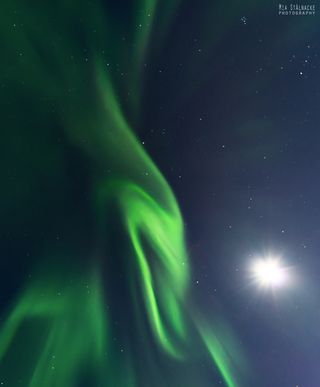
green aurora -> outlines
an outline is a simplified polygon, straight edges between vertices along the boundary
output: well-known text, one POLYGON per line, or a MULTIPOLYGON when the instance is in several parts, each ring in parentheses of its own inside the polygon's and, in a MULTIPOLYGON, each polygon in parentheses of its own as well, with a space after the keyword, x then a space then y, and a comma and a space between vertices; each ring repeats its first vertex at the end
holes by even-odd
MULTIPOLYGON (((119 5, 103 4, 98 1, 88 2, 59 1, 54 3, 36 1, 31 4, 5 0, 2 4, 1 32, 3 49, 2 73, 14 101, 7 114, 14 115, 8 136, 9 145, 12 133, 21 133, 22 138, 36 137, 34 152, 16 155, 15 162, 22 175, 14 194, 2 193, 3 214, 10 213, 14 206, 24 220, 10 219, 13 227, 29 218, 27 201, 34 200, 39 205, 40 223, 50 222, 50 202, 42 204, 40 195, 58 196, 69 189, 68 176, 62 178, 65 183, 58 183, 59 175, 64 176, 64 154, 69 149, 83 156, 88 166, 89 210, 80 206, 72 217, 66 217, 65 234, 70 231, 70 241, 58 249, 47 244, 22 265, 26 270, 11 297, 10 303, 3 308, 0 335, 0 376, 4 386, 47 387, 112 386, 123 387, 169 385, 158 376, 167 370, 169 376, 176 369, 190 368, 197 350, 212 361, 212 380, 201 381, 200 373, 191 367, 195 380, 189 379, 187 371, 180 371, 170 379, 171 386, 215 385, 214 373, 218 370, 227 387, 243 386, 241 376, 245 371, 244 360, 231 331, 220 315, 211 321, 203 317, 192 302, 191 270, 184 234, 184 225, 179 207, 171 188, 134 133, 139 127, 139 118, 143 109, 140 99, 144 83, 143 68, 150 41, 159 48, 177 4, 150 0, 130 2, 124 16, 119 5), (121 258, 128 316, 121 324, 132 333, 115 332, 113 305, 120 300, 115 300, 111 284, 106 283, 106 268, 105 259, 111 260, 118 254, 121 258), (80 223, 88 214, 92 222, 93 243, 76 242, 82 234, 80 223), (30 100, 25 117, 38 113, 41 129, 33 128, 18 113, 21 101, 30 100), (57 125, 69 147, 63 150, 49 141, 57 125), (37 191, 37 178, 53 180, 47 191, 37 191), (116 238, 116 255, 110 246, 113 234, 122 235, 116 238), (124 349, 113 338, 123 335, 124 349), (157 357, 165 358, 162 369, 157 363, 157 357), (144 372, 143 362, 149 370, 144 372)), ((10 261, 6 267, 15 267, 10 261)))

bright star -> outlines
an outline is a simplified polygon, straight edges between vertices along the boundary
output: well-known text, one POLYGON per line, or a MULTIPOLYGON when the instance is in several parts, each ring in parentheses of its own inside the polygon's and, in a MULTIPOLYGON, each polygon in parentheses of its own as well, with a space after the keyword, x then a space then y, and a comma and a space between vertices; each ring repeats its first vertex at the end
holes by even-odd
POLYGON ((251 269, 251 271, 253 278, 260 286, 265 287, 277 287, 282 286, 286 284, 288 280, 288 272, 287 268, 282 265, 280 259, 274 256, 268 256, 264 258, 260 258, 253 262, 251 269))

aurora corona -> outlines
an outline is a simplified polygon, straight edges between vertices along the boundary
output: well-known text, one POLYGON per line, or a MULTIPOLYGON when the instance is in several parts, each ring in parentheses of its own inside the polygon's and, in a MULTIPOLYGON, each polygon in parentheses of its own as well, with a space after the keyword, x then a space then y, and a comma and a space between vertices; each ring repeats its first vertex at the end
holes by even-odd
MULTIPOLYGON (((60 1, 44 10, 40 4, 37 12, 30 11, 27 5, 19 4, 19 17, 23 22, 23 28, 11 29, 17 17, 13 11, 19 2, 5 0, 7 22, 3 27, 5 40, 11 40, 14 45, 6 48, 9 62, 13 63, 5 74, 13 85, 21 84, 22 78, 29 95, 50 102, 61 126, 65 140, 73 151, 85 156, 89 177, 89 205, 94 237, 86 248, 75 247, 77 243, 66 244, 64 249, 40 248, 30 270, 30 276, 24 279, 10 306, 2 316, 0 334, 0 374, 8 386, 41 387, 113 386, 122 387, 168 386, 158 378, 156 362, 148 365, 149 373, 141 372, 141 362, 147 362, 153 352, 162 357, 166 368, 191 363, 194 345, 202 348, 204 355, 211 357, 213 370, 217 368, 228 387, 239 387, 242 359, 232 334, 219 315, 214 321, 207 321, 192 302, 191 269, 184 234, 183 221, 179 207, 171 188, 134 133, 139 127, 139 116, 143 107, 140 99, 143 82, 142 70, 148 54, 148 45, 154 21, 158 19, 158 32, 152 38, 160 45, 175 6, 166 1, 161 4, 154 0, 138 1, 130 12, 130 21, 124 31, 118 32, 121 15, 108 4, 60 1), (110 268, 114 265, 121 269, 122 289, 129 319, 123 317, 111 290, 114 273, 110 268), (18 357, 27 350, 29 361, 21 362, 18 357), (117 63, 126 75, 118 78, 117 63), (122 327, 116 332, 115 321, 122 327), (119 350, 119 342, 123 343, 124 350, 119 350), (135 355, 139 346, 139 362, 135 355), (116 233, 118 239, 111 238, 116 233)), ((71 236, 79 229, 83 213, 81 207, 66 227, 71 236)), ((173 386, 188 386, 187 381, 172 381, 173 386)), ((61 163, 54 159, 58 169, 61 163)))

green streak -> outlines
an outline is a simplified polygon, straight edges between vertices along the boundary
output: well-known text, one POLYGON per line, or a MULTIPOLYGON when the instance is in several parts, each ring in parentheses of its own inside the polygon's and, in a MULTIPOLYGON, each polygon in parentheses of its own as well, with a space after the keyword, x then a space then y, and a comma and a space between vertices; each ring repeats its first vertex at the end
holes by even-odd
MULTIPOLYGON (((115 199, 120 207, 134 251, 134 255, 137 262, 144 301, 152 329, 162 347, 174 356, 179 357, 179 351, 173 346, 169 331, 165 326, 170 326, 173 334, 181 338, 185 335, 182 319, 181 303, 185 294, 189 277, 189 260, 186 252, 181 214, 173 193, 162 175, 134 136, 121 111, 118 101, 108 80, 99 72, 98 83, 108 116, 113 118, 108 120, 109 124, 103 133, 104 138, 102 144, 113 145, 106 155, 122 152, 121 161, 108 160, 108 165, 112 167, 114 179, 102 180, 99 184, 98 193, 99 213, 105 213, 103 209, 108 197, 115 199), (156 267, 153 272, 143 244, 147 243, 154 253, 153 262, 156 267), (121 175, 122 179, 118 181, 117 177, 121 175)), ((96 150, 98 145, 86 142, 86 146, 92 147, 96 150)), ((106 161, 104 156, 102 163, 106 161)))
POLYGON ((126 214, 129 234, 133 244, 140 270, 140 277, 143 288, 143 294, 151 325, 161 344, 166 350, 175 356, 179 356, 177 349, 173 346, 170 336, 166 328, 159 309, 159 303, 161 302, 164 309, 167 305, 171 305, 171 310, 176 312, 167 314, 168 323, 178 335, 185 336, 181 315, 181 310, 178 306, 179 299, 184 295, 188 277, 187 262, 187 258, 184 249, 184 245, 181 240, 182 235, 181 228, 181 220, 179 216, 175 217, 169 213, 167 213, 146 193, 136 186, 128 186, 122 199, 122 202, 127 209, 126 214), (150 245, 151 245, 162 265, 159 269, 158 274, 162 268, 163 272, 158 280, 161 285, 161 289, 155 290, 154 280, 141 239, 143 236, 150 245), (157 301, 157 293, 160 300, 161 301, 157 301), (164 290, 171 289, 170 293, 164 290))
MULTIPOLYGON (((69 387, 76 384, 79 373, 79 365, 83 363, 95 368, 101 363, 105 349, 108 329, 105 317, 99 278, 95 275, 89 282, 83 281, 79 278, 74 282, 67 284, 55 280, 52 284, 39 282, 27 289, 10 315, 3 326, 0 333, 0 361, 21 350, 20 343, 14 340, 18 334, 31 335, 32 339, 32 348, 28 348, 32 357, 34 353, 38 354, 38 360, 31 372, 22 364, 16 374, 12 376, 12 383, 18 385, 18 381, 22 380, 24 384, 31 387, 44 386, 49 387, 54 386, 69 387), (34 324, 40 328, 37 332, 28 329, 34 324)), ((2 369, 2 378, 6 376, 6 371, 2 369)))
POLYGON ((225 346, 223 343, 223 338, 218 338, 210 329, 201 327, 199 330, 205 344, 213 360, 220 372, 224 380, 228 387, 235 387, 238 385, 233 377, 231 362, 232 356, 226 352, 225 346))

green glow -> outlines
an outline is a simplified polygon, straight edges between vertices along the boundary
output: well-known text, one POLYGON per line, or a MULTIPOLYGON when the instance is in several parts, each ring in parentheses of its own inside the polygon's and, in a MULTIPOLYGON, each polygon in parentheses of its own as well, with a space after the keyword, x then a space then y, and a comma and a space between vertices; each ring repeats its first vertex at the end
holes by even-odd
MULTIPOLYGON (((201 323, 201 319, 190 316, 190 268, 184 235, 183 221, 178 204, 169 185, 134 134, 134 126, 127 116, 127 111, 139 116, 143 64, 159 2, 148 0, 135 2, 133 29, 125 32, 129 35, 129 42, 121 43, 117 25, 97 1, 88 11, 82 2, 76 5, 77 16, 81 15, 83 39, 88 47, 88 63, 83 60, 83 49, 71 27, 79 27, 74 16, 72 2, 57 2, 55 13, 60 27, 38 23, 32 12, 21 5, 20 14, 24 15, 25 28, 13 31, 14 13, 8 12, 8 26, 3 25, 5 39, 9 36, 15 48, 12 52, 8 48, 13 64, 8 71, 8 77, 14 82, 22 82, 18 75, 23 73, 30 95, 41 95, 55 102, 68 141, 92 161, 92 210, 99 234, 108 233, 106 219, 116 205, 130 248, 124 251, 126 261, 134 262, 135 270, 126 274, 137 298, 142 301, 143 313, 135 304, 133 295, 131 302, 135 306, 133 319, 139 322, 145 315, 155 343, 163 355, 179 362, 192 357, 192 339, 189 326, 194 325, 228 387, 237 387, 230 359, 234 344, 228 342, 229 352, 227 357, 223 337, 219 337, 201 323), (116 77, 116 72, 107 65, 108 60, 114 65, 118 61, 128 75, 125 81, 116 77), (61 42, 60 46, 48 51, 47 42, 61 42), (18 48, 23 51, 23 58, 16 55, 18 48), (126 98, 123 88, 130 91, 130 97, 126 98), (110 58, 106 59, 101 52, 107 52, 110 58), (45 58, 52 64, 46 67, 45 58)), ((140 387, 131 347, 123 357, 111 338, 117 334, 111 329, 112 311, 107 309, 107 301, 114 296, 104 292, 102 268, 105 255, 99 252, 90 265, 83 265, 79 258, 77 274, 67 268, 67 263, 56 260, 54 272, 50 271, 44 254, 39 260, 34 274, 4 317, 0 332, 0 373, 6 376, 15 387, 21 382, 27 387, 78 387, 85 370, 98 386, 140 387), (32 352, 29 364, 21 364, 16 360, 20 351, 24 351, 23 336, 32 338, 32 352)), ((10 9, 11 3, 6 0, 4 9, 10 9)), ((167 3, 167 9, 174 8, 176 4, 167 3)), ((170 20, 169 11, 163 19, 170 20)), ((146 381, 147 385, 153 385, 153 381, 146 381)), ((48 15, 53 10, 48 6, 48 15)))
MULTIPOLYGON (((31 358, 35 352, 39 354, 38 360, 32 370, 25 370, 23 364, 19 366, 18 371, 12 378, 12 383, 18 385, 18 381, 30 375, 30 380, 27 385, 31 387, 42 386, 55 386, 68 387, 76 384, 80 363, 90 364, 95 367, 101 363, 106 345, 108 328, 105 320, 101 289, 97 276, 93 276, 89 283, 78 278, 76 283, 63 284, 57 281, 53 284, 39 282, 27 289, 1 329, 0 338, 0 361, 13 352, 21 350, 20 345, 14 339, 21 329, 25 329, 24 334, 32 334, 32 348, 25 349, 31 352, 31 358), (41 321, 41 330, 34 332, 28 329, 28 325, 41 321)), ((6 373, 2 371, 2 377, 6 373)))
POLYGON ((175 313, 169 313, 167 317, 172 327, 181 334, 183 334, 183 327, 181 323, 180 309, 177 306, 177 300, 184 294, 184 290, 186 286, 187 272, 186 268, 187 264, 187 259, 184 250, 184 246, 181 242, 181 224, 179 216, 176 218, 164 212, 153 199, 137 187, 132 186, 122 199, 124 204, 129 209, 126 213, 129 233, 136 253, 137 259, 141 272, 141 279, 143 286, 143 293, 150 322, 162 345, 170 352, 177 355, 176 351, 172 344, 163 322, 159 308, 153 278, 148 261, 141 242, 140 235, 144 236, 152 246, 163 266, 165 271, 159 280, 162 289, 170 289, 171 292, 160 292, 159 296, 162 297, 163 307, 167 305, 171 305, 171 309, 175 309, 175 313))
MULTIPOLYGON (((238 384, 233 376, 232 369, 237 369, 237 363, 241 363, 241 357, 240 359, 235 355, 238 350, 236 347, 235 342, 230 340, 230 336, 225 333, 219 332, 219 334, 216 332, 214 333, 206 324, 198 322, 199 331, 208 350, 213 360, 220 372, 223 378, 228 387, 234 387, 238 386, 238 384)), ((214 328, 217 332, 217 327, 214 328)))
POLYGON ((120 175, 119 171, 125 163, 125 168, 120 173, 129 180, 106 180, 99 183, 99 202, 102 209, 107 197, 112 196, 117 198, 134 250, 140 275, 143 297, 151 326, 161 345, 174 356, 179 356, 178 351, 172 344, 166 325, 170 326, 175 334, 181 337, 185 334, 179 305, 183 300, 187 286, 189 275, 189 267, 183 232, 183 224, 180 212, 172 191, 163 177, 132 133, 119 106, 110 84, 100 73, 98 80, 108 114, 113 117, 112 123, 105 132, 104 144, 112 144, 112 149, 108 153, 121 151, 123 155, 120 164, 116 164, 116 176, 120 175), (153 274, 142 242, 142 238, 152 249, 155 255, 156 269, 153 274))

